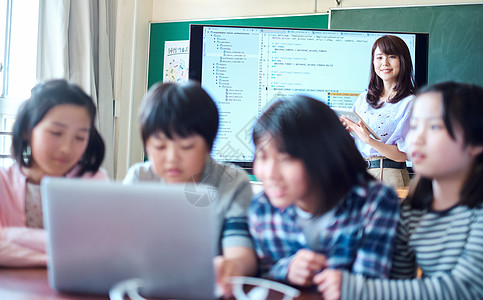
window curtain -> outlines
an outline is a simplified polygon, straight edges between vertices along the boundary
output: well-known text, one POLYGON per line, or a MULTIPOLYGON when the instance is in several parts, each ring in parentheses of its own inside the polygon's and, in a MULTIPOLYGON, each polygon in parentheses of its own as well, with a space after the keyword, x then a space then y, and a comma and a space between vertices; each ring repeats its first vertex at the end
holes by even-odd
POLYGON ((113 87, 115 32, 115 5, 113 0, 99 0, 95 1, 77 0, 39 0, 39 26, 37 64, 37 81, 59 78, 63 78, 79 85, 92 97, 97 106, 98 110, 96 123, 106 145, 106 153, 103 164, 110 177, 114 178, 114 153, 113 148, 114 140, 113 87))

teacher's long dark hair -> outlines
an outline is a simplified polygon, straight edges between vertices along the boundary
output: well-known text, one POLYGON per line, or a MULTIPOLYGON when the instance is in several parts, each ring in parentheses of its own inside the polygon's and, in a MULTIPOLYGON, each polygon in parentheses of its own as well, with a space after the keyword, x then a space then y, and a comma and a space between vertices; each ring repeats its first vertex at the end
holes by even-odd
POLYGON ((370 105, 375 108, 382 106, 382 102, 379 101, 384 90, 384 84, 381 78, 376 73, 374 67, 374 56, 375 52, 378 47, 385 55, 395 55, 399 57, 400 65, 400 70, 397 78, 397 82, 395 88, 396 94, 393 98, 389 99, 389 103, 396 103, 408 96, 414 94, 416 90, 416 85, 414 77, 412 61, 409 50, 404 40, 396 36, 390 35, 385 35, 375 41, 372 48, 370 75, 370 82, 368 87, 367 100, 370 105))

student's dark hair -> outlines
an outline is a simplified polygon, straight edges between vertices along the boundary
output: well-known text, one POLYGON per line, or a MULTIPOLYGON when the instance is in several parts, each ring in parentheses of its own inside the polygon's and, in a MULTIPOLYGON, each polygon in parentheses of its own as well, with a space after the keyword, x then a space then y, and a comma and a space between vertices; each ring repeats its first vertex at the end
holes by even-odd
POLYGON ((96 114, 96 107, 91 97, 86 94, 79 86, 61 79, 56 79, 42 82, 38 84, 32 89, 30 98, 23 103, 19 110, 13 127, 12 148, 13 156, 19 165, 28 168, 32 166, 32 158, 30 153, 31 135, 34 128, 44 117, 51 109, 58 105, 74 105, 82 107, 87 110, 91 120, 88 144, 84 153, 77 165, 80 167, 77 176, 81 176, 86 172, 97 172, 104 158, 105 152, 105 145, 102 138, 97 130, 95 126, 96 114))
MULTIPOLYGON (((442 117, 447 131, 451 138, 455 139, 455 128, 460 128, 463 132, 463 142, 465 146, 483 146, 483 88, 476 85, 452 82, 444 82, 424 88, 417 93, 417 96, 426 93, 435 92, 441 95, 443 108, 442 117)), ((459 204, 472 208, 483 203, 483 153, 480 153, 475 159, 474 163, 471 168, 470 173, 463 186, 460 195, 459 204)), ((405 201, 414 208, 423 209, 430 205, 433 195, 431 179, 420 176, 416 176, 412 184, 408 196, 405 201)), ((448 163, 451 163, 451 158, 448 158, 448 163)), ((424 101, 416 99, 416 101, 424 101)))
POLYGON ((140 108, 139 119, 143 144, 145 145, 150 136, 160 131, 170 139, 174 138, 174 135, 185 137, 195 134, 202 136, 211 151, 215 139, 217 134, 219 123, 219 115, 217 107, 213 100, 197 81, 189 81, 186 83, 179 84, 173 83, 157 83, 150 88, 143 101, 140 108))
POLYGON ((312 182, 310 184, 320 191, 321 199, 316 210, 316 215, 320 215, 334 207, 351 189, 355 185, 364 185, 373 178, 367 171, 365 162, 355 145, 354 141, 337 116, 327 105, 320 101, 306 96, 298 95, 284 100, 280 100, 271 105, 256 122, 253 129, 252 137, 256 148, 262 147, 266 135, 278 144, 278 150, 302 161, 312 182))
POLYGON ((376 40, 372 48, 371 62, 370 66, 370 79, 367 96, 367 101, 372 107, 377 108, 381 107, 382 104, 379 100, 384 90, 384 85, 382 79, 375 73, 374 64, 375 53, 377 46, 385 55, 398 55, 400 62, 400 68, 395 88, 396 94, 393 98, 389 99, 389 103, 396 103, 406 97, 415 93, 416 89, 416 85, 414 77, 412 62, 409 50, 405 42, 399 37, 391 35, 385 35, 376 40))

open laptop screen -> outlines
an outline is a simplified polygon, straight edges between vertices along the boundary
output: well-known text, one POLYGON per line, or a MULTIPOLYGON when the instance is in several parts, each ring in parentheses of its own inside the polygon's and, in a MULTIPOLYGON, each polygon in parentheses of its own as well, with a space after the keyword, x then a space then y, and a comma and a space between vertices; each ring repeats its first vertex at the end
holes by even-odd
POLYGON ((193 197, 205 197, 209 192, 205 186, 145 184, 124 186, 119 183, 57 178, 48 178, 42 182, 42 193, 45 225, 49 239, 48 248, 49 261, 48 268, 50 285, 57 290, 67 292, 106 294, 111 287, 120 281, 132 278, 141 278, 147 283, 143 293, 148 296, 190 299, 214 298, 214 273, 212 260, 215 255, 217 237, 215 233, 214 214, 211 206, 194 206, 193 197))

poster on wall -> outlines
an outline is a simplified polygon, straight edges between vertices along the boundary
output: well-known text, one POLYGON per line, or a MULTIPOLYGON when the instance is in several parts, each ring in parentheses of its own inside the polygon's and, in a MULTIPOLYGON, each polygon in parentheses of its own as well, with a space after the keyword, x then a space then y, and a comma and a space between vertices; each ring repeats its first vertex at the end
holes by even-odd
POLYGON ((188 81, 189 51, 189 40, 183 40, 179 41, 165 41, 164 69, 163 82, 184 82, 188 81))

